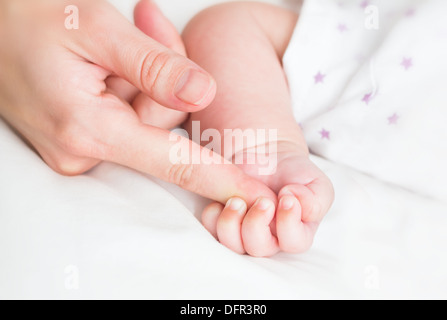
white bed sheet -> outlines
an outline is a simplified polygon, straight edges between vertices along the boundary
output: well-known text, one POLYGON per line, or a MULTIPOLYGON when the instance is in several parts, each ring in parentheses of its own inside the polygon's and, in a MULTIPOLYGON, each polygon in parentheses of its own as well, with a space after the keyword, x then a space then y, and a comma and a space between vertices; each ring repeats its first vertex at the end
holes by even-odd
MULTIPOLYGON (((237 255, 218 244, 203 228, 196 217, 206 200, 129 169, 105 163, 83 176, 68 178, 55 174, 0 121, 0 298, 115 298, 180 299, 294 299, 327 298, 447 298, 447 204, 386 184, 348 168, 314 157, 315 162, 332 178, 336 191, 335 204, 320 229, 313 248, 304 255, 279 254, 269 260, 237 255)), ((167 0, 158 2, 180 29, 195 11, 216 1, 196 1, 167 0), (188 14, 180 17, 179 12, 188 14)))

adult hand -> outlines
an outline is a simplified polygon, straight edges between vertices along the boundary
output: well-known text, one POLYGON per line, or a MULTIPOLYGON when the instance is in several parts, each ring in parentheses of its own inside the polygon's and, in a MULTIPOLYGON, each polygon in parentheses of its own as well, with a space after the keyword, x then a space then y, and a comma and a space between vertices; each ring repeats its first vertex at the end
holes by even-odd
MULTIPOLYGON (((261 183, 248 177, 233 165, 226 164, 202 165, 189 162, 173 163, 170 158, 172 148, 180 144, 188 147, 192 155, 204 150, 187 139, 181 138, 177 141, 172 141, 170 132, 144 123, 129 103, 133 90, 131 86, 124 87, 124 80, 161 105, 183 112, 191 112, 203 109, 213 100, 216 90, 215 82, 210 75, 185 57, 162 45, 131 24, 112 6, 105 0, 41 0, 37 1, 15 0, 0 0, 0 113, 37 151, 48 165, 56 171, 65 175, 76 175, 87 171, 101 161, 110 161, 142 171, 212 199, 223 202, 233 196, 240 196, 249 203, 255 201, 249 195, 259 189, 258 196, 275 197, 272 192, 261 183), (66 7, 75 5, 79 12, 79 29, 66 29, 66 7), (233 177, 224 184, 220 183, 222 175, 233 177)), ((205 151, 204 157, 219 162, 218 155, 205 151)), ((141 13, 152 5, 146 0, 140 3, 141 13)), ((139 105, 148 105, 143 100, 139 105)))

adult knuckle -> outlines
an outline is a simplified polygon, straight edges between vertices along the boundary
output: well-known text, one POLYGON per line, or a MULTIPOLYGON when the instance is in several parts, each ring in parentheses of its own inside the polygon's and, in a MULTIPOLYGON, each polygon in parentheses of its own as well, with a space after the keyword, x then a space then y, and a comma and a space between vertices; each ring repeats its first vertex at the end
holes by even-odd
POLYGON ((172 55, 168 52, 160 51, 157 49, 144 54, 143 55, 140 71, 140 81, 142 88, 148 92, 149 94, 153 94, 160 81, 160 76, 164 70, 167 66, 172 57, 172 55))
POLYGON ((195 177, 196 177, 195 172, 195 166, 192 164, 175 164, 170 167, 168 174, 168 182, 175 184, 183 188, 191 191, 195 190, 196 186, 195 177))

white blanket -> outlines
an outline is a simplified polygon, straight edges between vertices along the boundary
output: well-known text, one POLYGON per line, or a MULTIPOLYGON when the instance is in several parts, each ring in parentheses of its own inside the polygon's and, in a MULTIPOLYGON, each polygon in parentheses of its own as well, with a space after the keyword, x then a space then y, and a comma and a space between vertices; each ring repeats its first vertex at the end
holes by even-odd
MULTIPOLYGON (((52 171, 0 121, 0 298, 137 298, 166 299, 256 299, 343 298, 447 298, 447 254, 447 204, 364 174, 339 162, 313 157, 316 163, 327 173, 334 183, 337 194, 335 204, 320 229, 313 247, 308 253, 301 255, 279 254, 271 259, 260 259, 237 255, 218 244, 203 228, 196 217, 206 200, 126 168, 104 163, 86 175, 73 178, 62 177, 52 171)), ((179 17, 178 12, 193 13, 211 1, 159 0, 169 17, 181 28, 189 17, 179 17)))

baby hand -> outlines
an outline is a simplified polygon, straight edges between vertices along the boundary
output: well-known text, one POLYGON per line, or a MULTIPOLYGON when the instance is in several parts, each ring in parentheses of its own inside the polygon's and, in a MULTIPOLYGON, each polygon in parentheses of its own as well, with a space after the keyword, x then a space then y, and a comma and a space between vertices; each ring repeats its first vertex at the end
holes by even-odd
POLYGON ((280 251, 292 253, 301 253, 306 251, 311 247, 315 234, 320 223, 332 204, 334 197, 334 193, 332 185, 328 178, 305 156, 293 156, 282 154, 276 173, 272 176, 262 180, 275 191, 275 186, 280 185, 277 204, 269 198, 261 197, 249 208, 245 201, 239 198, 231 198, 225 206, 219 203, 213 203, 206 207, 202 215, 202 223, 209 232, 224 245, 235 252, 242 254, 246 253, 252 256, 260 257, 271 256, 280 251))

